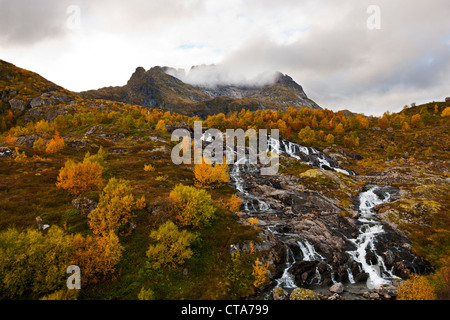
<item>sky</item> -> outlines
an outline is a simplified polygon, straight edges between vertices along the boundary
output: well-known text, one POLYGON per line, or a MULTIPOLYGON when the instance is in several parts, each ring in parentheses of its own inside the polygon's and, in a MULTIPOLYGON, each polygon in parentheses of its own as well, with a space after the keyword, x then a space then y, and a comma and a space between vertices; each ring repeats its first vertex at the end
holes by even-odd
POLYGON ((208 76, 217 81, 253 81, 276 71, 287 74, 300 84, 308 96, 321 106, 335 111, 345 109, 368 115, 380 115, 387 111, 394 112, 400 111, 404 105, 444 100, 450 93, 450 0, 411 1, 401 0, 197 0, 126 0, 0 0, 0 58, 21 67, 35 72, 55 83, 73 91, 77 91, 124 85, 139 65, 147 70, 154 66, 168 66, 188 70, 195 65, 217 65, 222 75, 208 76))

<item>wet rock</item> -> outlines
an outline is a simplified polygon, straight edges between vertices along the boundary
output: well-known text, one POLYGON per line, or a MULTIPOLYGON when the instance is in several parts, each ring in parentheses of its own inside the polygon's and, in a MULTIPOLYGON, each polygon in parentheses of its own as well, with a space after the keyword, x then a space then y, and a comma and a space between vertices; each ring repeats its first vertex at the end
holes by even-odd
POLYGON ((393 273, 398 276, 404 279, 407 279, 411 273, 411 267, 408 265, 410 264, 403 261, 398 261, 400 262, 396 262, 394 265, 393 273))

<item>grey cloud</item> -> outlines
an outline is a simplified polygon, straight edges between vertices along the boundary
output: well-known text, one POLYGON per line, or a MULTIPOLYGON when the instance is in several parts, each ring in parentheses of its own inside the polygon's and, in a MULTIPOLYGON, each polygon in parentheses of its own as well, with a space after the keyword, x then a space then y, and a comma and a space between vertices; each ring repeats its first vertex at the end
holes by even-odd
POLYGON ((441 92, 441 100, 448 92, 450 61, 450 50, 449 43, 442 40, 450 36, 449 19, 444 16, 450 11, 450 3, 446 1, 417 4, 405 1, 388 2, 378 1, 381 8, 382 30, 368 30, 366 26, 368 1, 349 6, 350 1, 344 1, 344 8, 332 25, 323 24, 314 26, 295 42, 287 45, 281 45, 261 35, 248 42, 240 48, 226 57, 225 61, 229 64, 252 64, 261 67, 270 66, 290 75, 305 88, 306 93, 322 106, 329 107, 349 108, 362 112, 369 110, 379 114, 383 110, 403 105, 412 100, 428 99, 427 92, 441 92))
POLYGON ((37 42, 50 38, 56 38, 64 35, 67 31, 66 22, 68 17, 66 10, 71 1, 50 1, 16 0, 12 1, 8 0, 0 0, 0 42, 1 46, 12 45, 30 46, 37 42))

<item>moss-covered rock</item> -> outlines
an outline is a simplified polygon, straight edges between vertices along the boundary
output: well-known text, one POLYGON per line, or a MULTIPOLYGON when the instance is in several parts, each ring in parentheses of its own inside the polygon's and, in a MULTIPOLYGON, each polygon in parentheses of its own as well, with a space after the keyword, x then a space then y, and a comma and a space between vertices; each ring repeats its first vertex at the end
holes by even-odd
POLYGON ((295 288, 290 295, 289 299, 292 300, 319 300, 319 296, 313 291, 308 289, 302 288, 295 288))

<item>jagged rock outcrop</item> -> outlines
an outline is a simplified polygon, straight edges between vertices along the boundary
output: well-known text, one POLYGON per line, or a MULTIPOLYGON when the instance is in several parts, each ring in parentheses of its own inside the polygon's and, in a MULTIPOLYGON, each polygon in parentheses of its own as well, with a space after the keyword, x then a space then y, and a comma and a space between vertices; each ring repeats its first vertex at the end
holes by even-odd
POLYGON ((307 97, 302 87, 289 76, 278 73, 272 83, 258 86, 221 84, 207 85, 195 85, 184 82, 176 77, 176 72, 170 72, 173 68, 155 66, 147 71, 143 68, 138 66, 125 86, 117 87, 109 87, 78 93, 81 97, 91 99, 103 99, 128 103, 149 107, 154 107, 190 115, 195 115, 205 118, 209 115, 234 111, 238 112, 242 109, 254 110, 267 108, 272 109, 286 109, 290 106, 295 107, 306 107, 314 109, 321 108, 316 103, 307 97))

